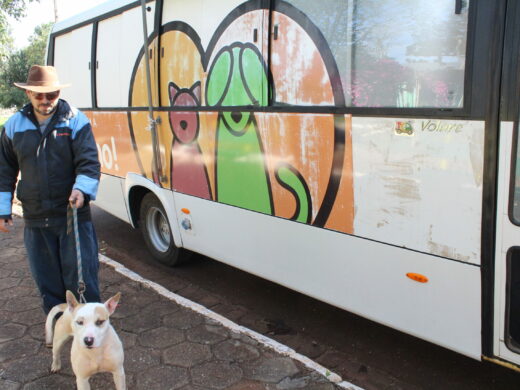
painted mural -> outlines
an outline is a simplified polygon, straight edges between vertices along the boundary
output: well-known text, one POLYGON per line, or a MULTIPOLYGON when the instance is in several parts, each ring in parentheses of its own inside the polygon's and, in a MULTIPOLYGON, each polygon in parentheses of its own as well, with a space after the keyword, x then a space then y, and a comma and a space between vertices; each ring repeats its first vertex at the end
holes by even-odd
MULTIPOLYGON (((199 127, 200 125, 198 112, 194 111, 185 112, 179 111, 169 111, 169 123, 174 137, 172 145, 171 156, 171 164, 170 175, 171 187, 177 191, 207 199, 212 199, 209 184, 207 169, 204 163, 203 156, 198 140, 199 127)), ((201 94, 201 89, 200 82, 197 82, 189 88, 181 88, 171 81, 168 86, 168 95, 171 107, 175 108, 185 106, 192 107, 196 107, 200 106, 201 94)))
MULTIPOLYGON (((217 200, 220 202, 268 214, 273 212, 271 189, 265 163, 264 149, 258 131, 258 125, 253 112, 232 110, 219 112, 216 133, 216 186, 217 200)), ((255 46, 250 44, 234 43, 233 45, 223 47, 216 56, 209 72, 206 84, 206 103, 212 107, 255 106, 265 106, 267 102, 266 89, 267 75, 261 54, 255 46)))
MULTIPOLYGON (((205 51, 201 46, 201 40, 196 31, 183 22, 164 23, 160 39, 161 51, 160 70, 152 69, 152 78, 159 77, 160 106, 171 106, 175 111, 161 112, 160 140, 163 171, 168 173, 165 181, 159 182, 152 172, 151 134, 147 129, 147 112, 130 113, 130 123, 140 164, 144 169, 142 173, 164 187, 187 194, 271 215, 351 233, 353 224, 353 198, 351 162, 350 138, 350 117, 330 115, 277 114, 260 112, 273 100, 282 104, 287 94, 287 74, 281 71, 269 74, 266 37, 251 35, 252 30, 264 31, 268 9, 251 9, 251 4, 247 3, 235 9, 216 31, 205 51), (190 107, 185 112, 178 107, 190 107), (342 174, 345 168, 350 174, 342 174), (208 111, 212 106, 218 110, 208 111)), ((298 23, 286 15, 278 15, 280 28, 286 30, 289 36, 296 35, 297 46, 307 46, 307 50, 296 53, 281 38, 271 49, 276 57, 283 60, 277 68, 282 69, 290 59, 299 56, 299 62, 310 64, 290 77, 310 80, 291 92, 310 102, 317 101, 336 104, 334 96, 343 96, 340 82, 335 85, 332 72, 321 58, 319 47, 298 23)), ((130 97, 131 106, 146 107, 145 68, 141 52, 136 65, 130 97)), ((150 50, 157 50, 157 36, 150 45, 150 50)))
MULTIPOLYGON (((122 177, 128 172, 138 172, 164 188, 204 199, 431 254, 477 264, 480 260, 480 226, 481 222, 484 127, 481 122, 445 120, 437 121, 408 118, 361 118, 343 114, 298 112, 301 107, 346 106, 346 96, 337 64, 324 36, 306 15, 287 2, 279 1, 271 12, 260 7, 260 1, 226 1, 226 10, 219 10, 219 21, 207 26, 190 10, 180 20, 172 19, 183 11, 177 8, 166 11, 161 30, 152 34, 150 42, 152 93, 158 132, 162 177, 154 174, 152 141, 148 120, 145 66, 143 52, 135 53, 135 64, 129 90, 128 103, 133 109, 119 113, 89 112, 92 122, 109 122, 96 136, 105 173, 122 177), (276 37, 268 31, 276 25, 276 37)), ((171 7, 178 3, 164 2, 171 7)))

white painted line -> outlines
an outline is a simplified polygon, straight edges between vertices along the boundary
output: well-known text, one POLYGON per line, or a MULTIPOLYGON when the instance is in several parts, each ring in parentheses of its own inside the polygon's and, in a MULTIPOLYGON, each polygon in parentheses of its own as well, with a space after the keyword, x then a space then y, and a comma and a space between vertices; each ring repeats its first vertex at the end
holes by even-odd
POLYGON ((240 325, 216 313, 201 305, 172 292, 160 285, 143 277, 127 268, 123 265, 113 260, 102 254, 99 254, 100 261, 114 268, 116 272, 121 274, 152 289, 161 295, 184 307, 188 308, 213 320, 235 333, 244 334, 250 337, 269 349, 300 362, 308 368, 319 373, 341 388, 349 390, 363 390, 363 389, 349 382, 345 381, 338 375, 334 373, 307 357, 298 353, 289 347, 250 329, 240 325))

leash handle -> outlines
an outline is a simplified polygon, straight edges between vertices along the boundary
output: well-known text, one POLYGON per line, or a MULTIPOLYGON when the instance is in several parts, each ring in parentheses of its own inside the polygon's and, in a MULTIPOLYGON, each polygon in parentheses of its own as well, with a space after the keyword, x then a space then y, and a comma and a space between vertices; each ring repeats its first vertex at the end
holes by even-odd
POLYGON ((77 290, 79 297, 80 303, 86 303, 86 298, 85 300, 84 294, 86 290, 86 285, 83 278, 82 265, 82 261, 79 234, 78 225, 77 208, 74 203, 73 206, 69 205, 72 209, 73 231, 74 229, 76 252, 77 261, 78 277, 78 290, 77 290))

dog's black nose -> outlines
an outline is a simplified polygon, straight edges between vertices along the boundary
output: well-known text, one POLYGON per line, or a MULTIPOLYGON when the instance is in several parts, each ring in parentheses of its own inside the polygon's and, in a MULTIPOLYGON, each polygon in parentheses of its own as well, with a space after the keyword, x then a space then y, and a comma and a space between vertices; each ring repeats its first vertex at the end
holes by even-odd
POLYGON ((92 337, 85 337, 84 340, 84 342, 87 347, 91 347, 92 346, 94 342, 94 338, 92 337))

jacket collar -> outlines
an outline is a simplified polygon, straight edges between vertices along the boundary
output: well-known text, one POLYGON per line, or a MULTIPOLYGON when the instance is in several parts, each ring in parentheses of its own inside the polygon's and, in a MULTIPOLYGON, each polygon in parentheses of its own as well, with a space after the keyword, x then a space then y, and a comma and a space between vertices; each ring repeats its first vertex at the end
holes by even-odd
MULTIPOLYGON (((70 106, 65 100, 59 99, 57 109, 52 117, 51 121, 56 122, 62 122, 71 119, 74 115, 74 114, 70 106)), ((20 111, 21 113, 35 123, 39 123, 38 122, 34 113, 34 109, 31 103, 26 104, 20 111)))

